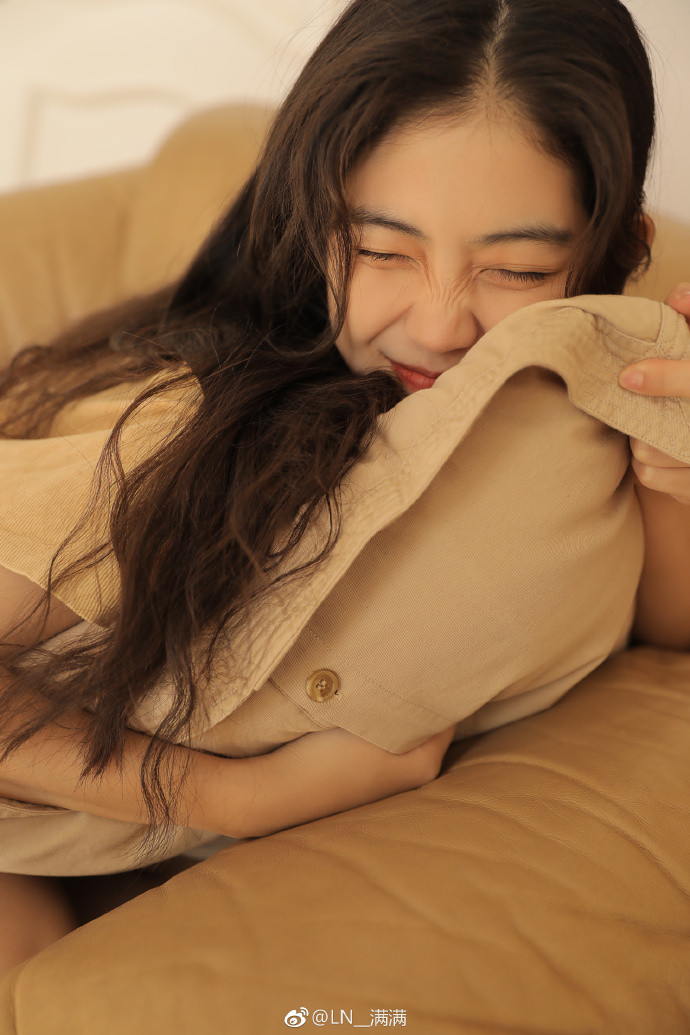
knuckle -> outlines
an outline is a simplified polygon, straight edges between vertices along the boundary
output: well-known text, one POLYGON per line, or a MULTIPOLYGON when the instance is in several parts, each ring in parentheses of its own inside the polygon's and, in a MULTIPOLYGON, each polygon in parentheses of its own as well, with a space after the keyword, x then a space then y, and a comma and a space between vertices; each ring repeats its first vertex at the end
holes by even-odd
POLYGON ((656 469, 646 464, 639 463, 635 465, 635 469, 638 480, 647 487, 655 487, 658 481, 656 469))
POLYGON ((646 444, 636 439, 631 439, 631 450, 636 459, 643 462, 649 458, 650 454, 650 449, 646 444))

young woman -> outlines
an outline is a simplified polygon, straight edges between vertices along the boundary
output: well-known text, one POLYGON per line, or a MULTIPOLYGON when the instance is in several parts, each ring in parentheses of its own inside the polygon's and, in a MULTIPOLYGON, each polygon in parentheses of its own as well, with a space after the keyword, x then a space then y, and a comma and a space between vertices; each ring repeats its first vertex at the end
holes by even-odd
MULTIPOLYGON (((645 210, 644 184, 656 125, 650 65, 632 17, 617 0, 354 0, 319 45, 275 118, 256 166, 236 200, 177 283, 80 322, 47 346, 23 349, 5 372, 0 391, 7 412, 1 433, 20 439, 39 435, 66 403, 126 381, 144 383, 143 405, 168 383, 202 387, 200 402, 175 436, 135 472, 124 471, 109 533, 121 578, 120 609, 96 645, 81 646, 17 672, 13 654, 77 623, 80 617, 53 596, 68 568, 44 591, 3 568, 6 613, 0 705, 3 727, 0 794, 133 821, 148 817, 151 831, 167 830, 178 815, 213 817, 221 833, 250 837, 372 801, 436 778, 454 728, 397 757, 339 729, 303 737, 263 757, 226 760, 171 744, 189 720, 197 696, 189 654, 198 635, 238 629, 249 603, 275 585, 275 573, 325 502, 338 517, 337 487, 371 440, 377 417, 457 363, 490 328, 517 309, 542 300, 591 293, 621 293, 628 279, 648 267, 654 227, 645 210), (176 680, 177 698, 158 739, 128 731, 128 717, 168 666, 176 680), (169 795, 154 797, 162 757, 173 763, 169 795), (36 605, 19 629, 8 621, 18 606, 36 605), (273 545, 286 528, 294 531, 279 552, 273 545)), ((690 632, 665 609, 690 548, 690 512, 670 496, 690 496, 681 465, 650 457, 660 475, 638 474, 647 535, 653 542, 643 577, 636 635, 670 646, 690 632)), ((14 902, 11 924, 3 924, 5 966, 14 965, 75 925, 49 880, 6 874, 0 893, 14 902)), ((679 364, 673 364, 667 394, 681 394, 679 364)), ((668 303, 690 313, 690 304, 673 298, 668 303)), ((214 636, 206 661, 212 671, 214 636)))

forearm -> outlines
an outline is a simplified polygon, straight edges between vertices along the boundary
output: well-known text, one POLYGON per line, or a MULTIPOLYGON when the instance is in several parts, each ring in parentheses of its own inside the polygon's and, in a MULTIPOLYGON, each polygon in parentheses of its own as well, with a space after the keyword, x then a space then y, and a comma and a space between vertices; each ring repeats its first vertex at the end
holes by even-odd
MULTIPOLYGON (((341 811, 384 796, 377 785, 378 774, 365 766, 350 766, 338 750, 338 739, 358 743, 366 754, 385 755, 389 754, 341 730, 306 735, 267 754, 237 759, 171 746, 176 786, 188 759, 190 768, 174 803, 176 825, 208 830, 234 837, 259 836, 341 811)), ((41 804, 47 804, 127 822, 149 822, 140 781, 141 764, 151 737, 131 729, 126 733, 121 768, 113 757, 101 776, 80 780, 84 762, 79 731, 88 728, 88 712, 78 709, 36 733, 0 765, 0 795, 41 804)))
MULTIPOLYGON (((81 780, 84 761, 80 733, 88 724, 89 718, 87 711, 78 709, 35 734, 0 764, 0 795, 21 800, 53 805, 127 822, 147 823, 149 819, 143 795, 140 774, 142 760, 151 739, 148 735, 130 730, 126 732, 121 771, 114 757, 109 761, 102 775, 81 780)), ((189 770, 173 803, 175 825, 208 830, 234 837, 242 837, 244 818, 255 796, 255 758, 226 758, 172 744, 169 764, 174 773, 174 787, 178 784, 189 759, 189 770)))
POLYGON ((635 488, 642 511, 645 539, 645 559, 636 601, 636 613, 632 631, 634 640, 641 644, 676 650, 690 650, 690 506, 680 503, 669 496, 636 483, 635 488))
MULTIPOLYGON (((304 735, 265 754, 240 758, 219 756, 175 745, 169 747, 174 786, 181 786, 173 804, 175 825, 207 830, 239 838, 259 836, 356 807, 419 786, 435 778, 455 730, 455 723, 414 748, 397 756, 339 728, 304 735), (180 785, 185 766, 190 768, 180 785)), ((89 713, 78 708, 28 739, 0 765, 0 796, 56 806, 127 822, 148 823, 140 776, 141 764, 151 738, 144 733, 127 730, 121 766, 113 757, 100 776, 81 779, 84 763, 81 732, 89 726, 89 713)))

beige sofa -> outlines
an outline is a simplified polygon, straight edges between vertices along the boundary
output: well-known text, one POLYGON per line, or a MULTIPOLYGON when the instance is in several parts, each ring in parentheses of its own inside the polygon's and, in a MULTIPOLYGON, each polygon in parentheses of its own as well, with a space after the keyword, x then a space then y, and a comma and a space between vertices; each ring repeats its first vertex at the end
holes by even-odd
MULTIPOLYGON (((63 879, 84 925, 9 974, 0 984, 0 1035, 108 1035, 117 1033, 238 1032, 262 1035, 289 1027, 404 1026, 421 1035, 456 1033, 604 1033, 688 1035, 690 1023, 690 656, 636 646, 605 663, 545 712, 451 746, 439 779, 421 789, 263 838, 240 842, 199 863, 182 857, 151 869, 107 876, 63 879)), ((42 340, 82 313, 157 286, 181 271, 252 165, 269 113, 257 107, 226 107, 199 114, 178 129, 146 167, 0 197, 0 347, 9 354, 28 340, 42 340)), ((633 293, 662 300, 677 280, 690 279, 690 229, 659 216, 654 268, 633 293)))

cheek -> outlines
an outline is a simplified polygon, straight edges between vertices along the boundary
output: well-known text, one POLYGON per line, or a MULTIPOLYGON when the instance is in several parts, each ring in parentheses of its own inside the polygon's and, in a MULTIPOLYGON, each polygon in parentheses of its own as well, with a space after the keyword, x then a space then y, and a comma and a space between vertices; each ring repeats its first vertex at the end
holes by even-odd
POLYGON ((472 306, 475 316, 482 326, 484 333, 513 313, 529 305, 548 300, 563 298, 565 291, 565 275, 561 277, 552 279, 530 290, 488 290, 477 292, 474 297, 472 306))
MULTIPOLYGON (((356 271, 351 282, 345 324, 339 340, 342 352, 347 351, 349 357, 366 347, 390 327, 403 320, 412 300, 414 283, 401 283, 401 277, 363 268, 356 271)), ((465 306, 476 322, 479 334, 485 333, 498 323, 519 309, 536 302, 564 297, 566 273, 530 290, 511 290, 479 280, 468 288, 465 297, 465 306)))
POLYGON ((370 340, 399 318, 404 312, 404 294, 400 289, 400 285, 393 284, 393 278, 386 278, 373 272, 363 271, 353 276, 346 320, 346 326, 352 338, 362 341, 370 340))

